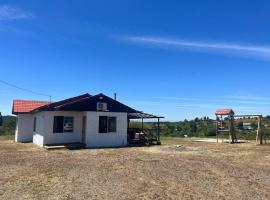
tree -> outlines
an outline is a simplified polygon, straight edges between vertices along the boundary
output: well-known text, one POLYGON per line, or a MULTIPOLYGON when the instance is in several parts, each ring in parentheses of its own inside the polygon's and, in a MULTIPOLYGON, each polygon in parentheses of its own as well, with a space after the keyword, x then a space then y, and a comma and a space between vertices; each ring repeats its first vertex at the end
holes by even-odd
POLYGON ((190 132, 195 134, 197 131, 197 126, 195 122, 193 121, 191 121, 190 124, 190 132))
POLYGON ((200 120, 197 116, 194 120, 197 124, 200 120))
POLYGON ((253 122, 252 121, 251 126, 253 129, 257 129, 258 126, 257 123, 253 122))
POLYGON ((11 135, 15 133, 16 119, 16 117, 12 116, 3 116, 3 124, 4 125, 0 126, 0 135, 11 135))
POLYGON ((0 126, 4 125, 3 124, 3 118, 1 112, 0 113, 0 126))
POLYGON ((241 130, 243 129, 243 121, 238 121, 237 124, 237 128, 241 130))

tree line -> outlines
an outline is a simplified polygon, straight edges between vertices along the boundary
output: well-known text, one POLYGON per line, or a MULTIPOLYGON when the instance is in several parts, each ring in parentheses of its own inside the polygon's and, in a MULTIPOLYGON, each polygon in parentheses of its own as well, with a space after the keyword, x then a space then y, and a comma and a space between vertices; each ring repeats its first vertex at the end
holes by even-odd
MULTIPOLYGON (((193 120, 187 120, 176 122, 161 122, 160 125, 160 133, 162 136, 181 137, 202 137, 215 136, 216 132, 215 128, 215 124, 214 120, 213 120, 208 117, 205 117, 201 118, 196 118, 193 120)), ((156 129, 157 127, 157 123, 151 122, 145 122, 144 124, 144 128, 151 129, 156 129)), ((131 121, 130 126, 131 127, 141 128, 141 122, 132 122, 131 121)))
MULTIPOLYGON (((198 117, 192 120, 187 120, 175 122, 160 122, 160 133, 162 136, 179 137, 211 137, 216 135, 216 125, 215 120, 211 119, 208 117, 198 118, 198 117)), ((248 139, 248 138, 253 139, 254 137, 254 132, 243 129, 243 124, 248 121, 255 130, 257 128, 256 119, 243 118, 245 119, 240 119, 236 120, 235 125, 236 130, 237 128, 237 134, 240 138, 242 137, 248 139)), ((16 126, 16 116, 3 116, 3 123, 0 127, 0 135, 14 135, 16 126)), ((263 128, 267 138, 270 138, 270 116, 268 116, 263 118, 263 128)), ((157 123, 151 122, 144 122, 144 128, 151 129, 157 129, 157 123)), ((130 127, 134 127, 141 128, 141 122, 135 122, 130 122, 130 127)))
POLYGON ((16 121, 16 117, 14 116, 4 116, 2 117, 3 121, 2 126, 0 126, 0 136, 3 135, 11 135, 15 134, 16 121))
MULTIPOLYGON (((161 136, 180 137, 212 137, 216 136, 216 121, 208 117, 198 118, 198 117, 192 120, 187 120, 175 122, 160 122, 160 132, 161 136)), ((256 137, 257 121, 256 119, 248 118, 244 118, 235 120, 235 129, 238 139, 253 139, 256 137), (249 125, 250 129, 244 126, 247 122, 249 125)), ((263 130, 266 136, 266 138, 270 138, 270 116, 268 116, 263 118, 263 130)), ((144 123, 144 128, 151 129, 157 129, 157 123, 149 122, 144 123)), ((134 127, 141 128, 141 122, 131 122, 129 126, 134 127)), ((228 133, 220 133, 219 136, 226 138, 228 137, 228 133)), ((226 123, 225 122, 223 126, 228 129, 228 122, 227 119, 224 119, 226 123)))

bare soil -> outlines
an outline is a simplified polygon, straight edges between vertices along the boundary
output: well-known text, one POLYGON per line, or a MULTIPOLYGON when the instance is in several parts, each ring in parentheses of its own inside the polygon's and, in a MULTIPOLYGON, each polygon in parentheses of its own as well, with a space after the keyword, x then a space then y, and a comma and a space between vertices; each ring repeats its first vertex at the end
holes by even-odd
POLYGON ((204 142, 197 142, 186 139, 174 139, 163 139, 163 146, 124 148, 68 150, 45 150, 32 144, 17 144, 10 140, 0 140, 0 199, 115 199, 119 200, 124 199, 236 199, 270 199, 270 145, 259 146, 253 143, 235 144, 219 144, 204 142))

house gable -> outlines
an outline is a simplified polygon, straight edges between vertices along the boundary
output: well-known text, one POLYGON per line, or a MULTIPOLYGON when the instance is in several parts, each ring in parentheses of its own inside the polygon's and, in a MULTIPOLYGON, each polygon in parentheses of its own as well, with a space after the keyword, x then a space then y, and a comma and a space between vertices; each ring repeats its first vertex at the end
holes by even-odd
POLYGON ((107 110, 105 111, 112 112, 119 112, 134 113, 139 112, 134 109, 127 106, 105 95, 101 93, 93 96, 86 96, 82 98, 78 98, 72 101, 68 102, 61 103, 57 102, 56 104, 52 104, 37 109, 34 111, 97 111, 97 104, 100 103, 106 103, 107 105, 107 110))
POLYGON ((87 93, 85 94, 70 98, 60 101, 55 102, 50 104, 39 107, 34 110, 33 111, 33 112, 40 111, 50 111, 57 110, 58 107, 66 105, 82 100, 86 99, 90 97, 91 97, 91 95, 87 93))

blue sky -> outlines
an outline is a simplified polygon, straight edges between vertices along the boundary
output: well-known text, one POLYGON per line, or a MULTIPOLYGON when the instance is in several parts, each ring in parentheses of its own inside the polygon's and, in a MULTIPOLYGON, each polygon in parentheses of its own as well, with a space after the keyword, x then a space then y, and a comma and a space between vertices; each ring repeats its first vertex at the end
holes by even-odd
MULTIPOLYGON (((110 97, 116 91, 119 100, 139 110, 165 116, 167 120, 175 120, 190 119, 207 115, 211 117, 217 108, 232 108, 238 113, 257 113, 266 115, 270 114, 269 76, 270 72, 270 1, 212 1, 208 0, 202 1, 188 0, 176 1, 131 1, 127 0, 117 1, 63 1, 27 1, 0 1, 0 79, 34 91, 51 95, 54 101, 59 100, 87 92, 94 94, 102 92, 110 97)), ((0 83, 0 110, 5 114, 11 114, 12 99, 26 99, 47 100, 49 97, 36 95, 18 90, 0 83)))

